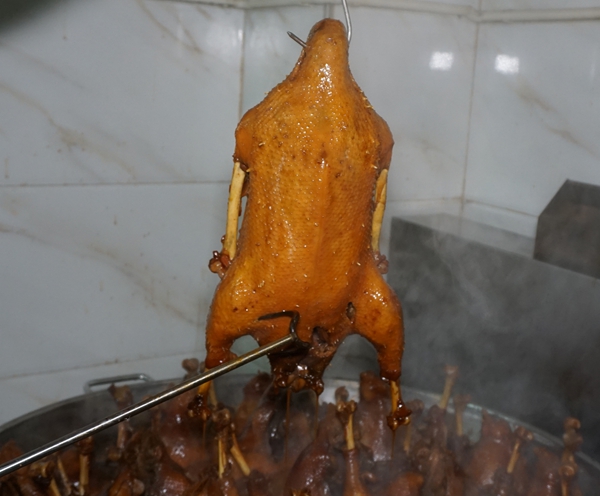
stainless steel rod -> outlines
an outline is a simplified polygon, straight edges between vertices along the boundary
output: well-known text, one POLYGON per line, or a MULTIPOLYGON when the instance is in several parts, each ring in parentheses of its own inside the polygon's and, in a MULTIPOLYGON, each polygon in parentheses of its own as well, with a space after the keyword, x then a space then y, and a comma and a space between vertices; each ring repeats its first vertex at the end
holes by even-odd
POLYGON ((281 351, 291 344, 299 342, 295 332, 295 326, 299 316, 294 312, 283 312, 264 317, 273 318, 284 316, 292 317, 289 334, 273 342, 259 347, 230 361, 226 362, 146 400, 129 407, 101 420, 75 431, 0 466, 0 478, 55 452, 79 441, 141 413, 159 404, 169 400, 183 393, 270 353, 281 351))

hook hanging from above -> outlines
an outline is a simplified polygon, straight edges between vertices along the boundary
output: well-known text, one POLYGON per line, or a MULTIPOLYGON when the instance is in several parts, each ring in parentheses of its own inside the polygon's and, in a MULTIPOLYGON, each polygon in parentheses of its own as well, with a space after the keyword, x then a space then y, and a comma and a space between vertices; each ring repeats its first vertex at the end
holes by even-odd
MULTIPOLYGON (((352 25, 347 0, 341 0, 346 22, 346 27, 348 44, 350 44, 351 39, 352 35, 352 25)), ((304 48, 307 46, 305 42, 291 31, 287 31, 288 36, 293 40, 304 48)))
POLYGON ((342 4, 344 12, 346 24, 347 37, 348 43, 349 45, 352 37, 352 25, 347 0, 342 0, 342 4))

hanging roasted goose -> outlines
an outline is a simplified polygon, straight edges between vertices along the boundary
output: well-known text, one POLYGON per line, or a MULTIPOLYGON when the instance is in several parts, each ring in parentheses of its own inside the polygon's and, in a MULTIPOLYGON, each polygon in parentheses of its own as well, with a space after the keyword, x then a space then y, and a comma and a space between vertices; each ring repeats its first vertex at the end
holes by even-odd
POLYGON ((348 42, 344 26, 338 20, 324 19, 313 27, 295 67, 289 76, 272 90, 261 103, 247 112, 237 127, 233 175, 230 190, 226 231, 221 252, 215 252, 209 267, 222 278, 214 296, 206 329, 206 366, 210 368, 232 358, 231 346, 238 337, 251 334, 261 345, 288 333, 288 323, 285 319, 261 320, 262 315, 283 310, 295 310, 301 315, 296 332, 308 345, 304 350, 291 354, 270 356, 276 386, 298 389, 309 387, 319 393, 323 390, 322 374, 340 344, 348 334, 356 333, 366 338, 377 350, 381 376, 391 384, 393 408, 388 422, 392 428, 405 422, 409 413, 402 403, 398 386, 404 342, 401 308, 396 296, 381 276, 388 264, 379 251, 379 239, 386 197, 386 181, 391 158, 393 139, 387 124, 374 110, 352 76, 348 63, 348 42), (247 199, 238 238, 238 220, 243 195, 247 199))

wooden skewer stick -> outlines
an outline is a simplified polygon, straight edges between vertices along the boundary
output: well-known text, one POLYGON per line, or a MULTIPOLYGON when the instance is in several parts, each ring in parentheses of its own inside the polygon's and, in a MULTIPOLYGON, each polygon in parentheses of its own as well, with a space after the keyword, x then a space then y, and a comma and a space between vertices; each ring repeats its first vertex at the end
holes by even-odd
POLYGON ((240 210, 243 185, 246 174, 242 168, 240 161, 235 161, 233 170, 228 203, 226 228, 226 232, 223 244, 223 252, 228 255, 230 260, 233 260, 236 254, 237 242, 238 220, 240 214, 240 210))
POLYGON ((251 471, 250 467, 249 467, 245 458, 239 446, 235 432, 232 428, 232 446, 230 450, 233 457, 240 468, 242 472, 246 477, 250 475, 251 471))
POLYGON ((79 496, 85 496, 89 483, 90 456, 93 451, 93 437, 88 437, 77 443, 80 452, 79 459, 80 464, 79 485, 79 496))
POLYGON ((56 456, 57 462, 57 466, 61 481, 63 485, 66 489, 67 490, 67 494, 71 494, 72 492, 72 488, 71 483, 66 473, 66 471, 60 455, 56 456))
POLYGON ((400 398, 400 394, 399 387, 396 381, 390 381, 391 398, 392 408, 392 412, 396 408, 400 398))
POLYGON ((353 426, 353 414, 356 408, 356 404, 353 400, 348 404, 349 412, 347 424, 345 426, 345 434, 347 446, 347 450, 351 450, 355 449, 355 442, 353 426))
POLYGON ((375 197, 375 211, 373 216, 372 237, 372 249, 375 253, 379 251, 379 243, 381 230, 385 209, 387 194, 387 183, 388 169, 383 169, 377 179, 375 197))
POLYGON ((230 185, 227 211, 226 232, 222 239, 223 248, 221 252, 214 251, 213 256, 209 263, 209 270, 217 274, 222 279, 236 254, 237 248, 238 226, 238 220, 241 214, 242 198, 244 194, 244 188, 246 173, 250 171, 238 161, 235 161, 230 185))
POLYGON ((455 395, 453 399, 455 412, 456 426, 456 434, 461 437, 464 433, 463 418, 464 412, 467 406, 471 399, 470 395, 455 395))
POLYGON ((213 408, 217 408, 218 404, 218 403, 215 386, 214 385, 214 381, 210 381, 209 384, 209 388, 208 395, 209 405, 213 407, 213 408))
POLYGON ((207 396, 211 387, 211 382, 213 381, 209 381, 200 385, 197 390, 197 394, 200 396, 207 396))
POLYGON ((412 428, 410 423, 406 428, 406 431, 404 439, 403 448, 406 454, 408 455, 410 451, 411 442, 412 438, 412 428))
POLYGON ((569 491, 570 481, 573 479, 577 472, 577 468, 576 464, 568 461, 561 465, 559 470, 561 481, 561 496, 569 496, 569 491))
POLYGON ((71 494, 71 482, 68 477, 60 455, 56 456, 56 468, 58 468, 58 473, 60 476, 60 480, 67 491, 67 494, 71 494))
POLYGON ((195 398, 188 404, 188 415, 191 417, 199 417, 202 421, 205 427, 214 411, 211 405, 210 393, 212 380, 200 385, 197 389, 195 398))
POLYGON ((353 416, 356 409, 356 402, 352 400, 348 401, 348 391, 344 388, 338 388, 335 395, 336 399, 336 413, 338 418, 344 427, 345 434, 346 448, 344 455, 346 462, 346 469, 343 496, 369 496, 360 478, 359 453, 356 447, 353 425, 353 416))
POLYGON ((80 471, 79 492, 80 496, 84 496, 86 494, 89 481, 89 455, 80 455, 80 471))
POLYGON ((389 381, 390 386, 392 413, 387 417, 388 426, 394 431, 400 426, 409 424, 411 420, 410 417, 411 411, 402 401, 399 385, 397 381, 389 381))
MULTIPOLYGON (((215 387, 213 381, 209 381, 198 386, 196 398, 190 404, 188 411, 188 416, 199 416, 204 423, 204 429, 213 411, 217 408, 218 402, 215 387)), ((203 371, 206 371, 204 365, 202 365, 203 371)))
POLYGON ((356 409, 356 402, 352 401, 348 401, 349 395, 345 387, 341 387, 336 390, 335 394, 337 415, 338 418, 344 427, 346 444, 349 451, 355 449, 355 444, 353 428, 353 415, 356 409))
POLYGON ((449 400, 451 396, 452 389, 457 379, 459 370, 457 366, 446 365, 444 369, 445 374, 446 378, 443 393, 438 405, 441 409, 446 410, 449 400))
POLYGON ((512 474, 514 470, 519 457, 519 451, 522 444, 529 442, 533 440, 533 434, 522 426, 518 426, 515 430, 516 439, 511 456, 507 469, 507 474, 512 474))
POLYGON ((29 467, 29 475, 34 478, 39 477, 47 481, 50 480, 49 487, 50 492, 52 496, 63 496, 60 491, 55 479, 52 475, 54 471, 54 462, 48 459, 47 459, 36 462, 29 467))
POLYGON ((223 445, 223 441, 221 436, 219 436, 217 440, 218 446, 218 475, 219 479, 221 479, 224 473, 225 465, 223 458, 223 451, 224 453, 223 445))
POLYGON ((217 446, 218 454, 217 452, 218 464, 218 474, 220 480, 223 476, 227 465, 227 456, 226 445, 231 424, 231 414, 227 407, 213 412, 212 419, 217 431, 217 446))
POLYGON ((52 495, 53 496, 62 496, 59 489, 55 479, 53 478, 52 477, 49 488, 52 495))

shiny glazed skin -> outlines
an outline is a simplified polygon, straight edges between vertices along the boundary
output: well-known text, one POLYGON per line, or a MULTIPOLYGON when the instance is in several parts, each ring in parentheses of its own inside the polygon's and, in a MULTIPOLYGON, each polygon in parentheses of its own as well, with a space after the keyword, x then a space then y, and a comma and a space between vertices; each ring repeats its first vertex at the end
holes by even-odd
MULTIPOLYGON (((289 356, 271 356, 271 362, 276 384, 283 386, 310 387, 319 393, 322 388, 321 375, 339 345, 349 333, 358 333, 371 342, 377 350, 381 377, 393 381, 399 380, 403 347, 403 330, 400 303, 380 274, 371 242, 377 178, 389 167, 393 140, 386 122, 376 114, 349 72, 346 30, 338 20, 324 19, 314 26, 293 72, 269 93, 261 103, 246 113, 237 127, 234 159, 246 173, 244 188, 247 200, 235 257, 222 273, 222 280, 214 295, 206 331, 207 356, 206 365, 210 368, 232 358, 230 348, 234 339, 250 334, 262 345, 288 334, 289 319, 258 321, 261 315, 294 309, 300 313, 298 336, 311 345, 306 352, 289 356)), ((228 255, 225 250, 217 255, 222 258, 228 255)))

